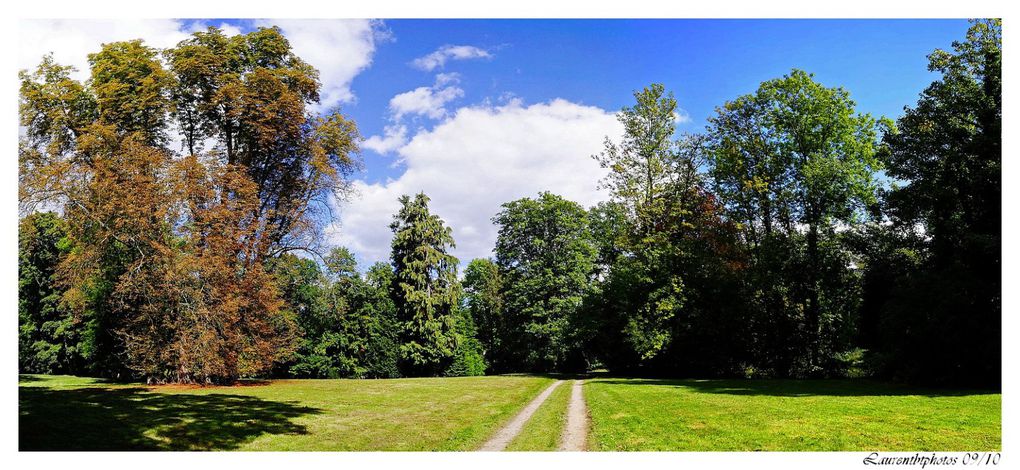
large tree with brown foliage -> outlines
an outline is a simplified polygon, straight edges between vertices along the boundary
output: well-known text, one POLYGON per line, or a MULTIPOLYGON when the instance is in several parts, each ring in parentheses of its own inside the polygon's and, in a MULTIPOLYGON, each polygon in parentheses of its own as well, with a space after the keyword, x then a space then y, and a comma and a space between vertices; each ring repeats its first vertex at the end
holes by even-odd
POLYGON ((228 38, 217 29, 197 33, 171 50, 159 51, 136 41, 105 44, 99 52, 89 56, 91 76, 85 83, 70 78, 73 70, 45 57, 35 72, 22 71, 20 115, 24 130, 19 147, 19 200, 24 214, 45 207, 62 208, 73 249, 62 261, 57 276, 66 289, 65 301, 87 326, 85 351, 97 373, 141 375, 152 381, 221 382, 265 371, 293 349, 294 321, 282 311, 279 295, 263 264, 270 256, 285 251, 314 248, 319 233, 314 208, 327 206, 328 198, 345 196, 350 173, 359 167, 356 125, 337 112, 319 116, 309 111, 318 99, 319 84, 316 70, 296 56, 278 29, 270 28, 228 38), (181 130, 185 154, 173 149, 171 130, 181 130))

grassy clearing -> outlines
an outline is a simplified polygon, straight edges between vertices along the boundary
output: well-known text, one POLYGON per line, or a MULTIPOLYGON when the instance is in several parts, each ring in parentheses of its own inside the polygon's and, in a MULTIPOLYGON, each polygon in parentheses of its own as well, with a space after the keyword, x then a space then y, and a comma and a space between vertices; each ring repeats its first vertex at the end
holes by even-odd
POLYGON ((571 380, 566 380, 560 384, 532 416, 522 429, 520 434, 508 445, 507 450, 514 451, 554 451, 558 449, 565 424, 568 403, 572 384, 571 380))
POLYGON ((110 384, 99 380, 64 376, 19 376, 19 445, 21 450, 329 450, 474 450, 553 380, 539 377, 510 376, 373 380, 281 380, 230 387, 145 386, 138 384, 110 384))
POLYGON ((956 451, 1001 449, 1001 396, 998 392, 924 390, 866 381, 819 381, 763 380, 759 381, 614 379, 600 378, 586 382, 585 393, 592 419, 591 444, 594 450, 756 451, 956 451))

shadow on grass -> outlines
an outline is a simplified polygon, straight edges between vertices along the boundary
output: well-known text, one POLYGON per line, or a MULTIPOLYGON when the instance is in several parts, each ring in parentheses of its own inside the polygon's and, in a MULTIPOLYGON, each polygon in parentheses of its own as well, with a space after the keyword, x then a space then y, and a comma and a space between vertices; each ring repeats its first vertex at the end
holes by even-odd
POLYGON ((19 447, 21 451, 49 450, 231 450, 263 434, 307 434, 305 427, 291 422, 292 418, 322 412, 317 409, 288 403, 268 401, 253 397, 224 394, 203 395, 150 393, 144 388, 88 388, 60 390, 29 386, 19 388, 19 447))
POLYGON ((823 396, 919 396, 936 397, 999 394, 997 390, 973 390, 921 388, 904 385, 871 380, 827 379, 776 379, 718 380, 623 378, 599 378, 599 382, 611 384, 642 386, 652 385, 688 388, 701 393, 724 394, 732 395, 796 397, 823 396))
POLYGON ((497 376, 514 377, 539 377, 557 380, 570 380, 591 378, 591 374, 581 373, 568 373, 546 372, 525 372, 523 373, 511 373, 497 374, 497 376))

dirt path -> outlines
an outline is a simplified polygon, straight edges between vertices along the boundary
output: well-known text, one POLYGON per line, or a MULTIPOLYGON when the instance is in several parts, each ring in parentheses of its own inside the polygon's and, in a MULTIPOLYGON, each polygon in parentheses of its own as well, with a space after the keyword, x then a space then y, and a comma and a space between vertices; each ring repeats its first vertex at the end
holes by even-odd
POLYGON ((569 402, 567 419, 560 447, 560 451, 582 451, 586 450, 586 444, 588 428, 588 415, 582 388, 583 384, 583 380, 575 380, 572 387, 571 397, 569 402))
POLYGON ((506 426, 501 429, 488 441, 478 450, 482 451, 503 451, 509 444, 520 432, 525 424, 548 397, 563 381, 557 380, 534 399, 511 420, 506 426))

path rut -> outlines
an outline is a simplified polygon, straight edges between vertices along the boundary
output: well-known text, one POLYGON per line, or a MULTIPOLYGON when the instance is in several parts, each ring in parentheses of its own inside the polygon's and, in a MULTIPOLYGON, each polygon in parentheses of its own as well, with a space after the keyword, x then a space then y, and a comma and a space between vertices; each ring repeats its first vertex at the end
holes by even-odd
POLYGON ((488 441, 478 450, 482 451, 503 451, 515 437, 519 434, 523 427, 541 405, 549 396, 563 381, 557 380, 534 399, 523 409, 505 426, 501 429, 488 441))
POLYGON ((583 380, 575 380, 573 384, 571 396, 568 407, 566 425, 560 447, 560 451, 584 451, 587 447, 588 421, 588 415, 583 393, 583 380))

